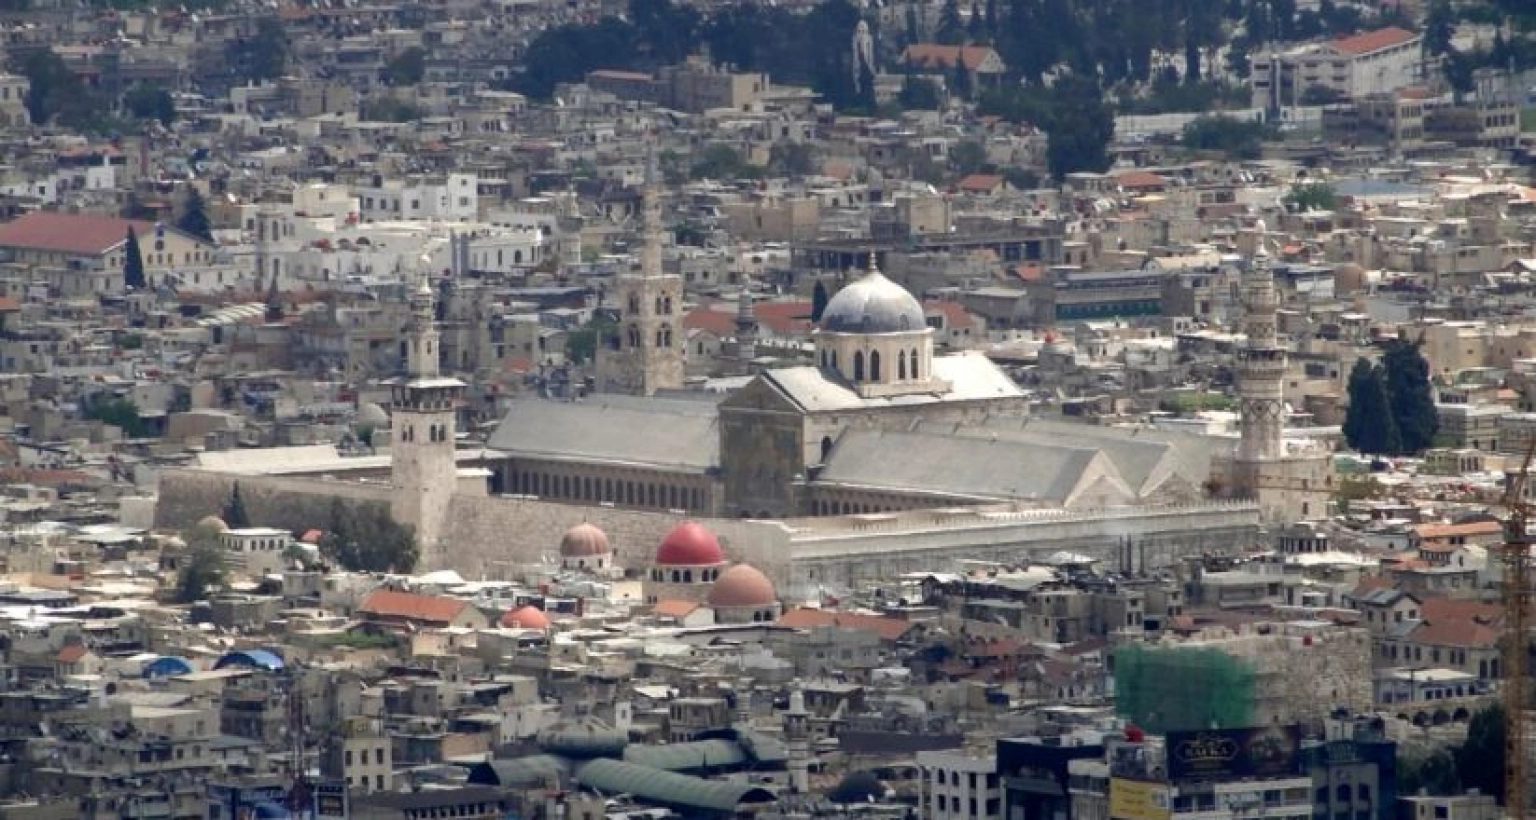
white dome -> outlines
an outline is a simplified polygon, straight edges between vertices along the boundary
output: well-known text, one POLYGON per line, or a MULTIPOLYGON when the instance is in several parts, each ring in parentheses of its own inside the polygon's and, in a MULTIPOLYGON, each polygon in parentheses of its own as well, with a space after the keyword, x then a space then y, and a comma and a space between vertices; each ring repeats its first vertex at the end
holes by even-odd
POLYGON ((873 270, 841 290, 828 302, 822 318, 821 329, 828 332, 858 334, 898 333, 920 331, 926 327, 922 306, 906 289, 890 280, 877 270, 873 270))
POLYGON ((357 414, 357 420, 359 424, 377 428, 387 428, 390 424, 390 419, 386 410, 378 404, 373 402, 367 402, 360 407, 357 414))

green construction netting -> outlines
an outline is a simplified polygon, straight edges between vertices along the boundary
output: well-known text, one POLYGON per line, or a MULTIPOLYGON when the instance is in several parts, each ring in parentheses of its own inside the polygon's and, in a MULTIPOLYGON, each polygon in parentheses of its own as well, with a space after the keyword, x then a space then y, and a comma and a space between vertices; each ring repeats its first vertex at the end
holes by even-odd
POLYGON ((1132 645, 1118 648, 1113 655, 1116 709, 1119 715, 1152 733, 1247 727, 1253 725, 1255 674, 1250 663, 1215 649, 1187 647, 1152 647, 1132 645))

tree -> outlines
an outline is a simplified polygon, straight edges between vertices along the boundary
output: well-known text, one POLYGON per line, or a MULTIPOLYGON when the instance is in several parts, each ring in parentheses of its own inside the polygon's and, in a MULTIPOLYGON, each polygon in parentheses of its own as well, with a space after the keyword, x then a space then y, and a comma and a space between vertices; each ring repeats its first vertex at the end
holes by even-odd
POLYGON ((773 175, 796 177, 808 175, 816 171, 814 153, 810 145, 803 143, 786 141, 773 144, 770 150, 768 168, 773 175))
POLYGON ((611 321, 603 318, 594 317, 587 325, 571 333, 568 337, 566 345, 566 357, 574 363, 587 363, 595 361, 595 353, 598 344, 614 335, 617 330, 617 325, 611 321))
POLYGON ((1448 795, 1459 794, 1462 790, 1456 761, 1452 752, 1442 747, 1420 756, 1400 753, 1397 760, 1397 785, 1400 794, 1416 794, 1421 791, 1434 795, 1448 795))
POLYGON ((225 565, 219 531, 215 528, 199 525, 186 533, 184 539, 187 545, 183 560, 177 576, 176 598, 179 603, 191 603, 205 599, 209 588, 224 583, 225 565))
POLYGON ((128 399, 98 395, 88 406, 84 417, 121 429, 123 435, 129 438, 142 438, 147 436, 149 432, 147 424, 143 420, 135 403, 128 399))
POLYGON ((761 175, 761 169, 746 162, 741 153, 733 147, 724 143, 713 143, 704 148, 698 155, 698 159, 693 165, 690 172, 694 179, 733 180, 747 178, 755 178, 761 175))
POLYGON ((1294 185, 1281 200, 1287 209, 1293 212, 1332 211, 1338 207, 1337 197, 1332 186, 1322 182, 1311 182, 1294 185))
POLYGON ((935 41, 940 44, 949 45, 959 45, 964 41, 965 35, 964 25, 961 17, 958 0, 947 0, 942 8, 935 32, 935 41))
POLYGON ((349 570, 363 572, 409 572, 419 559, 419 549, 412 529, 395 522, 382 507, 357 508, 336 497, 331 504, 329 526, 319 545, 320 553, 349 570))
POLYGON ((290 42, 282 22, 276 17, 264 17, 257 22, 255 30, 251 36, 238 38, 228 49, 228 69, 235 80, 242 83, 258 82, 280 78, 284 74, 290 49, 290 42))
POLYGON ((1439 424, 1434 397, 1434 391, 1429 378, 1429 366, 1421 350, 1421 344, 1399 339, 1388 344, 1383 356, 1386 389, 1391 401, 1390 409, 1401 437, 1402 453, 1417 454, 1432 446, 1439 424))
POLYGON ((140 290, 146 287, 146 279, 141 249, 134 228, 130 225, 127 230, 124 257, 124 283, 127 288, 133 290, 140 290))
POLYGON ((104 103, 69 67, 60 56, 49 48, 29 53, 12 64, 12 70, 28 78, 29 86, 24 102, 33 123, 41 125, 53 123, 80 130, 100 131, 111 124, 110 118, 103 115, 113 107, 104 103))
POLYGON ((1450 52, 1455 26, 1455 14, 1448 0, 1434 0, 1430 6, 1425 19, 1422 45, 1425 53, 1432 56, 1442 55, 1450 52))
POLYGON ((413 46, 404 50, 388 62, 383 71, 383 78, 386 84, 397 87, 414 85, 420 83, 424 77, 425 69, 425 53, 422 48, 413 46))
POLYGON ((1375 455, 1396 455, 1402 451, 1402 439, 1392 412, 1383 368, 1362 357, 1354 365, 1348 383, 1349 404, 1343 426, 1343 430, 1347 443, 1358 452, 1375 455))
POLYGON ((182 204, 181 214, 176 221, 176 227, 183 232, 199 238, 206 242, 213 243, 211 225, 207 215, 205 201, 195 185, 188 185, 182 204))
POLYGON ((1346 94, 1327 85, 1313 84, 1304 89, 1299 101, 1304 106, 1322 106, 1338 104, 1347 100, 1346 94))
POLYGON ((231 530, 251 527, 251 521, 244 504, 239 482, 234 482, 230 497, 222 512, 222 519, 231 530))
POLYGON ((175 120, 176 114, 174 101, 170 93, 164 88, 147 84, 138 84, 123 95, 123 107, 133 118, 141 120, 155 120, 168 127, 175 120))
POLYGON ((812 322, 819 322, 823 316, 829 300, 829 295, 824 282, 820 280, 817 280, 814 287, 812 297, 812 309, 811 318, 812 322))
POLYGON ((935 83, 929 78, 909 75, 905 77, 897 99, 898 103, 905 109, 916 110, 937 110, 942 104, 941 96, 935 83))
POLYGON ((1483 794, 1492 794, 1501 805, 1504 799, 1505 727, 1505 713, 1501 704, 1495 703, 1471 715, 1465 741, 1454 753, 1457 771, 1462 789, 1479 789, 1483 794))
POLYGON ((957 175, 962 177, 982 172, 986 170, 988 164, 985 146, 977 140, 964 140, 955 144, 949 151, 949 160, 957 175))
POLYGON ((1115 123, 1113 114, 1094 80, 1073 76, 1058 81, 1052 89, 1053 116, 1047 126, 1047 164, 1052 175, 1059 181, 1074 172, 1103 172, 1109 165, 1108 146, 1114 134, 1115 123))
POLYGON ((1257 159, 1261 152, 1265 126, 1257 122, 1240 120, 1224 115, 1198 117, 1186 125, 1183 134, 1183 145, 1193 150, 1207 150, 1220 151, 1233 159, 1257 159))

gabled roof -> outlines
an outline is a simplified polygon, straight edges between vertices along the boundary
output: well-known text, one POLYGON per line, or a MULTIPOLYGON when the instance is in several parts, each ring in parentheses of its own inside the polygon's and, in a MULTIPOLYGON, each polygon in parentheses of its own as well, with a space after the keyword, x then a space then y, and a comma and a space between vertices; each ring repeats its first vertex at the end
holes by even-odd
POLYGON ((1423 622, 1408 635, 1408 640, 1414 643, 1433 646, 1466 647, 1483 648, 1496 646, 1501 632, 1495 627, 1470 620, 1447 620, 1437 623, 1423 622))
POLYGON ((358 609, 358 613, 430 623, 449 623, 470 605, 464 601, 452 598, 423 595, 386 590, 377 590, 369 595, 358 609))
POLYGON ((1446 538, 1457 536, 1481 536, 1498 535, 1502 533, 1502 523, 1495 521, 1480 521, 1460 524, 1422 524, 1414 527, 1414 532, 1424 540, 1446 538))
MULTIPOLYGON (((157 223, 104 216, 35 211, 0 226, 0 247, 55 252, 79 255, 101 255, 125 242, 128 228, 132 227, 141 240, 154 234, 157 223)), ((165 226, 165 230, 182 233, 171 227, 165 226)))
POLYGON ((903 61, 919 66, 942 68, 953 68, 958 60, 969 70, 975 71, 991 56, 996 54, 995 50, 987 46, 964 46, 927 43, 915 43, 908 46, 903 53, 903 61))
POLYGON ((1360 56, 1407 43, 1417 38, 1418 34, 1396 27, 1390 27, 1361 33, 1335 40, 1332 44, 1333 48, 1344 54, 1352 56, 1360 56))

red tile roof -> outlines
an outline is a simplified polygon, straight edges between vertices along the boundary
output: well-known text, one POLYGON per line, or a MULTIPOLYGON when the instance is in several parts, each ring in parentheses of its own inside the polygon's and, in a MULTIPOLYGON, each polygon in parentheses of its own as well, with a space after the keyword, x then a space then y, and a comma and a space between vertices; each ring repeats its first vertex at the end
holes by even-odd
POLYGON ((1414 643, 1433 646, 1469 647, 1492 647, 1497 645, 1500 632, 1494 627, 1468 620, 1450 620, 1437 623, 1424 623, 1410 633, 1408 639, 1414 643))
POLYGON ((101 216, 37 211, 26 214, 0 227, 0 247, 57 252, 81 255, 101 255, 125 241, 130 224, 139 236, 143 237, 154 233, 154 223, 101 216))
POLYGON ((774 334, 781 336, 798 336, 810 334, 815 327, 810 318, 813 306, 810 301, 776 302, 762 302, 754 304, 754 315, 760 325, 772 330, 774 334))
POLYGON ((785 613, 779 620, 779 625, 799 629, 807 629, 828 626, 855 631, 872 633, 887 641, 899 640, 915 627, 913 623, 895 618, 803 608, 798 608, 785 613))
POLYGON ((1139 171, 1129 171, 1118 175, 1116 179, 1120 187, 1133 190, 1165 189, 1168 185, 1168 180, 1153 172, 1139 171))
POLYGON ((60 663, 70 664, 75 663, 84 658, 88 651, 85 646, 78 644, 74 644, 64 647, 57 653, 57 661, 60 663))
POLYGON ((1429 540, 1448 538, 1456 536, 1495 536, 1502 533, 1502 523, 1495 521, 1480 521, 1462 524, 1422 524, 1413 528, 1420 539, 1429 540))
POLYGON ((1422 620, 1433 622, 1466 621, 1494 624, 1501 622, 1503 615, 1502 605, 1437 596, 1424 598, 1421 603, 1422 620))
POLYGON ((721 338, 733 336, 735 325, 735 316, 731 313, 711 307, 701 307, 690 311, 684 316, 683 322, 685 329, 707 331, 721 338))
POLYGON ((449 623, 470 604, 461 600, 443 597, 422 595, 385 590, 379 590, 370 594, 358 609, 359 613, 403 620, 430 623, 449 623))
POLYGON ((1338 39, 1333 42, 1334 48, 1347 55, 1356 56, 1364 55, 1406 43, 1418 37, 1415 33, 1396 27, 1390 27, 1358 34, 1338 39))
POLYGON ((935 300, 924 302, 923 306, 925 315, 943 315, 946 328, 965 327, 972 325, 975 321, 973 316, 959 303, 950 301, 935 300))
POLYGON ((993 193, 1003 185, 1005 179, 999 175, 978 173, 969 175, 959 181, 958 186, 959 190, 972 193, 993 193))
POLYGON ((902 60, 915 66, 943 68, 953 68, 958 58, 968 70, 975 71, 995 50, 986 46, 962 46, 927 43, 915 43, 907 47, 903 54, 902 60))

